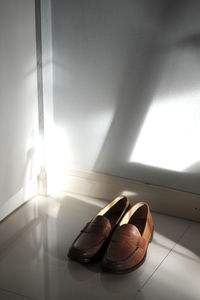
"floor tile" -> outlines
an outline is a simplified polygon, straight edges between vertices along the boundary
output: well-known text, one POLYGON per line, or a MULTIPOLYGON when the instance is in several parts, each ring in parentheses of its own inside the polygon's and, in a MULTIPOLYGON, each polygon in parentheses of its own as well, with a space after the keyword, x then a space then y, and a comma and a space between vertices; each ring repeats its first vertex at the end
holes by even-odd
POLYGON ((123 299, 130 300, 134 298, 138 291, 148 279, 162 261, 188 226, 189 222, 179 219, 154 213, 153 216, 155 224, 155 232, 153 241, 150 245, 145 263, 137 270, 131 273, 123 275, 118 275, 102 273, 99 264, 85 266, 67 259, 67 250, 79 231, 99 210, 105 204, 104 201, 76 195, 70 195, 53 198, 44 198, 40 197, 34 200, 32 206, 28 203, 21 207, 17 218, 15 213, 9 217, 0 227, 0 233, 2 225, 6 233, 6 225, 10 229, 9 240, 4 238, 4 242, 0 243, 0 287, 21 294, 31 297, 38 300, 48 299, 53 300, 71 299, 76 300, 83 298, 99 300, 106 299, 114 300, 123 299), (18 221, 21 225, 17 231, 16 229, 18 221), (11 232, 12 224, 13 220, 13 233, 11 232), (28 211, 26 205, 30 205, 28 211))
POLYGON ((200 286, 199 281, 200 277, 200 241, 199 237, 200 227, 200 223, 192 223, 192 221, 190 226, 183 236, 179 242, 174 248, 159 268, 148 282, 140 292, 136 298, 136 300, 154 299, 155 300, 159 299, 166 300, 172 299, 175 300, 199 300, 200 294, 200 286))
POLYGON ((189 228, 176 246, 174 250, 175 251, 176 251, 182 255, 191 258, 200 257, 200 240, 199 236, 200 230, 200 223, 191 222, 191 224, 189 228))

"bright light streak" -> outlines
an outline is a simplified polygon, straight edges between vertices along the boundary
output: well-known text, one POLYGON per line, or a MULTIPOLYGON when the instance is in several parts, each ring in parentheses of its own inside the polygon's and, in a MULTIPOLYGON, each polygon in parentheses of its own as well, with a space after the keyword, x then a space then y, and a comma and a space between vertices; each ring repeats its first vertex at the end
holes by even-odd
POLYGON ((67 171, 71 165, 71 154, 67 137, 65 131, 58 127, 52 126, 46 133, 45 140, 44 145, 45 143, 44 157, 45 155, 45 165, 47 173, 47 185, 48 193, 54 193, 60 191, 64 185, 65 175, 67 171))

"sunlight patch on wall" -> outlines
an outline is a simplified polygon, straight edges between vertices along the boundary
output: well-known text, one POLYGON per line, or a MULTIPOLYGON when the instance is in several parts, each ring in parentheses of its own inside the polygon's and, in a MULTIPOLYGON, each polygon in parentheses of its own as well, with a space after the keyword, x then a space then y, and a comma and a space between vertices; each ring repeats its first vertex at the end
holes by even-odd
POLYGON ((173 95, 175 96, 156 100, 151 106, 132 153, 130 160, 130 162, 134 162, 155 167, 181 172, 186 170, 200 160, 200 95, 196 93, 190 93, 183 95, 173 95))

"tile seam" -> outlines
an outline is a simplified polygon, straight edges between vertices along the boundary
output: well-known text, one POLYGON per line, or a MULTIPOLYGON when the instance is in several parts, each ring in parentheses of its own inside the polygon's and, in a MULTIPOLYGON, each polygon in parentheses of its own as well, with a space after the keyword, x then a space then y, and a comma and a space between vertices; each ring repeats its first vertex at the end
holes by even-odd
POLYGON ((36 299, 29 296, 24 295, 11 290, 0 287, 0 291, 3 291, 7 293, 13 294, 17 296, 24 297, 24 299, 36 300, 36 299))
POLYGON ((137 292, 134 297, 133 299, 136 299, 139 294, 141 291, 143 289, 153 276, 160 267, 162 264, 173 251, 176 246, 179 242, 184 236, 188 230, 189 230, 192 225, 193 224, 189 224, 185 229, 182 234, 178 237, 173 246, 161 261, 155 269, 151 274, 146 280, 143 284, 137 291, 137 292))

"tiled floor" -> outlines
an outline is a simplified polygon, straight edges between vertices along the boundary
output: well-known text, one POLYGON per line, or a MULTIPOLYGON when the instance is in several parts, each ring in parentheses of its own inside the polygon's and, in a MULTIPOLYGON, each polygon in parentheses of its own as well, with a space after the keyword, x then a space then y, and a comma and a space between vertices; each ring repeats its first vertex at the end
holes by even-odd
POLYGON ((145 263, 134 272, 123 275, 118 275, 102 273, 98 263, 93 265, 85 266, 67 259, 67 250, 76 235, 83 226, 105 203, 102 201, 76 195, 64 195, 54 198, 46 198, 38 197, 24 205, 0 224, 0 300, 36 299, 67 300, 89 299, 98 300, 106 299, 113 300, 143 300, 147 299, 158 300, 184 300, 200 300, 200 223, 195 223, 180 219, 154 213, 155 232, 153 241, 150 245, 145 263))

